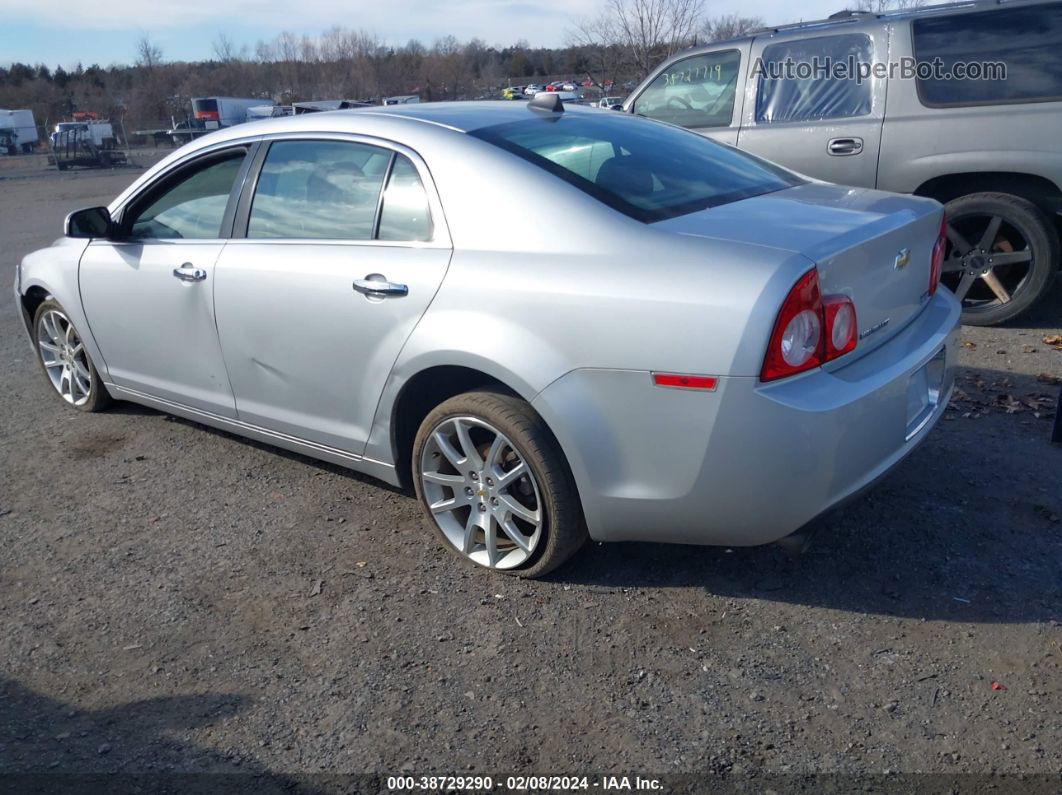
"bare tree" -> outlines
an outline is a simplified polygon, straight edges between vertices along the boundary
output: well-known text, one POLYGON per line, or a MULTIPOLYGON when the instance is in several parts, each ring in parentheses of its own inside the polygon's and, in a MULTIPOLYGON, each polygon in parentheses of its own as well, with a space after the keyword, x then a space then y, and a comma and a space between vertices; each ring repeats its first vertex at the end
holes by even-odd
POLYGON ((233 41, 223 32, 219 32, 213 43, 213 52, 218 61, 225 63, 235 61, 240 55, 233 41))
POLYGON ((600 17, 582 21, 571 33, 571 43, 602 51, 607 64, 601 66, 618 72, 623 68, 613 62, 616 56, 626 55, 627 67, 638 77, 644 77, 657 63, 693 42, 703 20, 705 0, 607 0, 600 17))
POLYGON ((755 30, 764 28, 766 24, 761 17, 746 17, 736 14, 731 14, 718 17, 707 21, 702 28, 702 39, 707 42, 720 41, 741 37, 755 30))
POLYGON ((136 49, 137 55, 136 64, 146 69, 151 70, 162 63, 162 50, 152 42, 148 34, 144 33, 137 41, 136 49))

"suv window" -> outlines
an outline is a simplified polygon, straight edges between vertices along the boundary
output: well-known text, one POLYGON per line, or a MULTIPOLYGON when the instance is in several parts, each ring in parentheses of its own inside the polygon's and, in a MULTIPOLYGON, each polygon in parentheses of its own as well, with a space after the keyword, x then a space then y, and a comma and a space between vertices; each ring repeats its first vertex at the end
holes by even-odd
POLYGON ((760 74, 755 116, 757 123, 793 122, 863 116, 871 113, 871 81, 849 77, 822 76, 813 74, 805 78, 785 74, 787 62, 792 64, 790 70, 801 64, 849 63, 851 58, 857 63, 871 63, 872 45, 869 37, 862 34, 847 34, 786 41, 765 47, 761 58, 754 66, 753 74, 760 74))
POLYGON ((372 239, 381 190, 393 154, 387 149, 360 143, 335 141, 279 141, 271 145, 259 176, 251 208, 247 233, 247 238, 270 238, 368 240, 372 239))
POLYGON ((739 75, 740 55, 739 50, 727 50, 693 56, 677 62, 656 77, 631 106, 636 114, 687 127, 695 128, 731 125, 739 75))
POLYGON ((918 62, 933 62, 938 57, 945 72, 953 75, 956 62, 1000 62, 1006 65, 1006 80, 954 79, 918 79, 918 89, 921 100, 927 106, 946 106, 1011 103, 1062 99, 1062 3, 1051 4, 914 20, 913 26, 914 51, 918 62))
POLYGON ((157 194, 142 208, 135 208, 128 222, 129 236, 139 239, 218 239, 221 235, 221 227, 232 188, 246 153, 241 150, 222 156, 222 159, 210 158, 209 163, 182 174, 176 183, 168 185, 161 194, 157 194))
POLYGON ((432 226, 427 195, 419 175, 413 163, 403 155, 397 153, 383 197, 377 239, 396 241, 429 241, 432 235, 432 226))
POLYGON ((536 165, 618 211, 645 223, 653 222, 793 186, 802 182, 796 175, 770 163, 687 130, 619 114, 575 111, 475 129, 468 134, 501 148, 536 165))

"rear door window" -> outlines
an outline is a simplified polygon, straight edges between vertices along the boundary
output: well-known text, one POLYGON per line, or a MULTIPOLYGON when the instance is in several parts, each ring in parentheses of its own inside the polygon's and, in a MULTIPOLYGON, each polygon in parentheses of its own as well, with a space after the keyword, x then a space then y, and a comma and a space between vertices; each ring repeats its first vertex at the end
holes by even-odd
POLYGON ((870 63, 872 58, 872 43, 868 36, 861 34, 847 34, 779 42, 765 47, 762 56, 752 69, 759 77, 755 118, 758 123, 796 122, 865 116, 872 112, 871 80, 859 80, 855 75, 835 76, 821 76, 805 66, 802 74, 801 65, 827 64, 870 63))
POLYGON ((279 141, 271 145, 260 173, 250 213, 247 238, 331 239, 336 240, 372 240, 382 188, 393 154, 388 149, 355 142, 327 141, 279 141))
POLYGON ((678 61, 656 76, 634 103, 632 108, 636 114, 691 128, 729 126, 732 120, 739 77, 740 55, 739 50, 727 50, 697 55, 678 61))
POLYGON ((1046 101, 1062 99, 1062 3, 920 19, 913 21, 914 55, 921 64, 940 60, 941 73, 918 78, 918 91, 923 104, 933 107, 1046 101), (983 61, 1005 64, 1005 79, 972 79, 957 79, 955 65, 962 63, 964 68, 983 61))

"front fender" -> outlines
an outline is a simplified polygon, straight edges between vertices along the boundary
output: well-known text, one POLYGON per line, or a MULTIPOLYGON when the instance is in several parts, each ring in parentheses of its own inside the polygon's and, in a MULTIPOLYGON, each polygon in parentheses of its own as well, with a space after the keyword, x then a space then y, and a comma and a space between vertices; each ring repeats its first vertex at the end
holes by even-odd
POLYGON ((105 382, 109 380, 106 362, 91 332, 91 327, 83 309, 78 281, 78 271, 80 260, 90 241, 86 239, 60 238, 49 247, 30 253, 21 262, 18 284, 19 304, 32 342, 32 319, 25 310, 21 299, 35 289, 43 291, 59 302, 77 330, 95 366, 105 382))

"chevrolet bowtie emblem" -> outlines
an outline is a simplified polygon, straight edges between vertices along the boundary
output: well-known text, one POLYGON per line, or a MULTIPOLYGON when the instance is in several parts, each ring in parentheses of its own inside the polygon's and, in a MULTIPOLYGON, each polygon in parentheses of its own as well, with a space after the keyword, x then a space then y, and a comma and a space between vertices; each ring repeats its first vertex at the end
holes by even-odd
POLYGON ((894 265, 895 269, 901 270, 909 264, 910 260, 910 251, 906 248, 902 248, 897 254, 895 258, 894 265))

